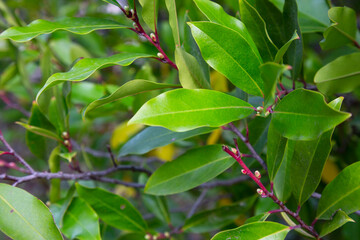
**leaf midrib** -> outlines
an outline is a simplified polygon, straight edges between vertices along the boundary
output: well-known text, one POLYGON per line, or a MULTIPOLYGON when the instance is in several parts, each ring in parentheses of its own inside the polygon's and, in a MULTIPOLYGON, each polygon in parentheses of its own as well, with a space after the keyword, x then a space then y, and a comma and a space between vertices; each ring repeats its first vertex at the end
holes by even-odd
POLYGON ((99 238, 95 238, 97 237, 95 236, 83 225, 82 224, 81 220, 80 222, 79 219, 77 217, 70 212, 67 212, 67 216, 68 214, 72 219, 73 217, 74 221, 84 229, 85 229, 85 231, 89 233, 89 235, 93 237, 93 239, 97 240, 99 238))
POLYGON ((360 71, 355 71, 355 72, 348 74, 336 77, 331 78, 317 82, 315 82, 319 84, 331 81, 334 81, 350 77, 358 75, 360 75, 360 71))

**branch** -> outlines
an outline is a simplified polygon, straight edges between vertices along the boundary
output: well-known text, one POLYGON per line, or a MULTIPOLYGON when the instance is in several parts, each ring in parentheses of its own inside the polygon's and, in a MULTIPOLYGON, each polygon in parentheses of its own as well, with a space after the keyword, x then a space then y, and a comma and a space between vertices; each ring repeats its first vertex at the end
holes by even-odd
POLYGON ((194 203, 187 216, 187 219, 191 218, 195 213, 198 208, 206 196, 206 195, 208 191, 208 189, 204 189, 201 193, 199 197, 197 199, 195 203, 194 203))
POLYGON ((30 117, 31 114, 21 106, 18 104, 14 102, 9 99, 4 91, 0 91, 0 96, 1 100, 5 103, 7 107, 13 109, 17 110, 27 117, 30 117))
POLYGON ((240 140, 244 142, 244 143, 247 147, 251 153, 254 159, 256 159, 260 164, 263 168, 263 169, 267 170, 267 167, 263 159, 260 157, 246 137, 240 132, 238 128, 235 127, 233 123, 229 123, 230 128, 229 130, 236 134, 240 139, 240 140))

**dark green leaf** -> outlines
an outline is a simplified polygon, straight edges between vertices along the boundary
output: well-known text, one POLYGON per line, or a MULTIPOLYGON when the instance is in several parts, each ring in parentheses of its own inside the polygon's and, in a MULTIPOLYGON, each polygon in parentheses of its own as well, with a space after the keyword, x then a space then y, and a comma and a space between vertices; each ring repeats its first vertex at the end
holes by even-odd
POLYGON ((323 96, 319 93, 312 91, 302 89, 298 89, 293 91, 283 98, 277 106, 276 106, 272 115, 272 123, 275 129, 280 132, 282 136, 294 140, 312 140, 318 138, 323 133, 333 128, 337 125, 349 118, 351 114, 335 110, 328 106, 325 101, 323 96))
POLYGON ((61 83, 66 81, 75 82, 83 81, 92 75, 95 71, 99 69, 116 65, 127 66, 134 62, 136 59, 148 57, 153 57, 152 55, 136 53, 120 53, 122 54, 117 54, 109 57, 89 59, 83 59, 77 62, 71 70, 67 72, 63 73, 57 73, 53 75, 49 78, 45 84, 39 91, 36 98, 38 100, 40 95, 46 90, 53 86, 61 83))
POLYGON ((177 141, 179 141, 199 135, 211 132, 216 128, 200 128, 184 132, 174 132, 162 127, 148 127, 135 136, 126 143, 121 149, 118 156, 123 156, 131 154, 136 154, 140 155, 148 152, 158 147, 161 147, 177 141))
POLYGON ((211 89, 211 87, 204 74, 200 66, 197 61, 197 59, 183 49, 179 47, 177 47, 175 52, 175 56, 176 62, 179 72, 179 78, 180 82, 183 87, 184 88, 191 89, 195 89, 202 88, 211 89))
POLYGON ((231 240, 244 239, 248 240, 271 239, 281 240, 285 238, 287 234, 290 230, 290 228, 281 224, 273 222, 254 222, 256 223, 251 223, 243 225, 240 227, 231 230, 227 230, 216 234, 211 240, 231 240))
POLYGON ((64 18, 64 19, 52 22, 45 20, 37 20, 31 23, 25 27, 13 27, 8 29, 0 34, 0 39, 10 39, 19 42, 23 42, 28 41, 40 35, 44 34, 48 34, 58 30, 65 30, 77 34, 87 34, 93 31, 103 29, 110 29, 127 28, 127 26, 120 25, 120 24, 114 21, 105 19, 97 18, 91 18, 88 17, 84 18, 64 18))
POLYGON ((174 131, 182 132, 205 126, 214 127, 218 127, 235 120, 241 119, 251 114, 253 110, 251 105, 239 99, 217 91, 201 89, 192 90, 190 89, 178 89, 164 93, 150 100, 144 105, 141 108, 129 122, 129 124, 134 123, 138 123, 156 126, 162 126, 174 131))
POLYGON ((80 197, 88 203, 95 211, 102 221, 114 227, 122 230, 126 230, 139 232, 143 232, 147 229, 147 225, 138 211, 124 198, 102 189, 98 188, 92 189, 84 187, 79 184, 76 184, 76 188, 78 193, 80 197))
POLYGON ((319 90, 324 93, 330 95, 336 93, 345 93, 350 92, 360 86, 360 64, 358 64, 360 61, 360 53, 354 53, 348 55, 342 56, 329 63, 321 68, 316 74, 314 80, 319 90))
POLYGON ((144 80, 133 80, 126 83, 120 87, 110 95, 99 99, 91 103, 87 106, 83 112, 83 116, 84 118, 93 111, 98 109, 105 105, 119 100, 126 97, 133 95, 142 93, 159 89, 170 88, 175 88, 180 86, 178 85, 174 85, 158 83, 150 81, 144 80))
POLYGON ((299 35, 295 31, 293 36, 291 37, 289 41, 284 44, 278 51, 275 57, 274 62, 276 63, 280 63, 283 59, 283 57, 294 40, 298 40, 300 39, 299 35))
POLYGON ((360 174, 359 176, 360 168, 360 162, 357 162, 343 169, 338 176, 331 182, 327 185, 322 193, 319 203, 317 211, 317 219, 330 219, 335 212, 340 209, 346 213, 346 214, 350 214, 360 209, 360 174))
POLYGON ((337 211, 333 218, 329 221, 323 223, 320 227, 319 236, 322 237, 329 234, 330 233, 341 227, 348 222, 356 222, 351 218, 346 214, 346 213, 341 210, 340 210, 338 211, 337 211))
POLYGON ((179 28, 177 12, 176 5, 176 1, 174 0, 165 0, 166 6, 168 10, 169 14, 169 23, 171 27, 172 30, 175 43, 176 46, 180 46, 180 39, 179 28))
POLYGON ((234 160, 223 151, 221 145, 209 145, 207 146, 193 149, 171 162, 166 163, 156 170, 150 178, 146 185, 145 190, 146 193, 157 195, 168 195, 186 191, 202 184, 214 178, 233 165, 234 160))
POLYGON ((54 220, 49 210, 44 203, 27 192, 21 189, 2 183, 0 183, 0 212, 1 216, 0 221, 0 230, 10 237, 15 240, 31 240, 35 239, 40 240, 62 240, 62 237, 54 222, 54 220))
POLYGON ((62 231, 66 237, 70 239, 89 240, 101 240, 99 223, 99 219, 94 211, 85 201, 80 198, 74 198, 64 216, 63 223, 62 231))
POLYGON ((320 45, 324 50, 328 49, 337 48, 342 46, 356 41, 357 22, 356 13, 353 9, 346 7, 332 7, 328 12, 329 18, 333 23, 324 33, 324 40, 320 41, 320 45))
POLYGON ((261 55, 264 62, 271 61, 273 60, 275 56, 277 51, 277 47, 275 45, 269 37, 264 19, 260 16, 259 12, 246 0, 240 0, 239 2, 240 8, 240 12, 241 18, 244 23, 249 31, 261 55))
POLYGON ((246 40, 240 33, 229 28, 215 23, 205 22, 194 22, 189 23, 194 37, 206 62, 216 70, 224 75, 236 86, 248 93, 258 96, 263 96, 263 84, 259 70, 262 61, 246 40))

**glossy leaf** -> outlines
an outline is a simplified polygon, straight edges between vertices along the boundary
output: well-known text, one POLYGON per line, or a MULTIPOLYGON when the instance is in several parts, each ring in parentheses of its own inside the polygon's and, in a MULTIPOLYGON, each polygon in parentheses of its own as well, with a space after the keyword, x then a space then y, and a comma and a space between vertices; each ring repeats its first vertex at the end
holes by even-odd
POLYGON ((268 62, 260 66, 261 76, 263 80, 264 84, 264 108, 266 108, 273 104, 274 104, 277 84, 279 81, 282 75, 285 71, 289 69, 289 66, 283 65, 278 64, 273 62, 268 62))
POLYGON ((360 209, 360 203, 358 200, 360 197, 360 175, 358 174, 360 171, 360 162, 357 162, 343 169, 338 176, 331 182, 325 188, 320 199, 317 211, 317 219, 330 219, 335 212, 340 209, 346 214, 350 214, 360 209))
POLYGON ((285 55, 285 59, 284 63, 288 64, 288 65, 292 66, 291 74, 293 82, 299 78, 301 70, 302 65, 303 51, 303 42, 300 27, 298 21, 298 9, 296 0, 285 0, 284 8, 283 12, 284 24, 285 38, 291 39, 295 31, 296 31, 299 36, 298 40, 292 42, 288 48, 288 50, 285 55))
POLYGON ((234 17, 228 14, 224 11, 223 7, 215 2, 208 0, 194 0, 195 3, 202 13, 212 22, 220 24, 236 31, 245 39, 259 59, 261 59, 261 58, 255 43, 246 27, 241 21, 234 17))
POLYGON ((140 3, 142 7, 142 11, 141 13, 144 21, 153 32, 155 32, 156 27, 157 23, 158 7, 158 0, 139 0, 139 4, 140 3))
POLYGON ((341 210, 337 211, 333 218, 329 221, 325 222, 321 225, 320 230, 319 236, 322 237, 329 234, 337 229, 341 227, 348 222, 356 222, 351 218, 346 214, 346 213, 341 210))
POLYGON ((329 18, 333 23, 324 33, 324 40, 320 41, 320 45, 324 50, 328 49, 337 48, 352 42, 356 41, 357 22, 356 13, 352 8, 344 7, 332 7, 328 12, 329 18))
POLYGON ((263 83, 259 71, 259 67, 262 62, 244 37, 237 32, 227 27, 215 23, 205 22, 194 22, 189 23, 194 37, 206 62, 216 70, 225 76, 236 86, 244 91, 253 95, 259 96, 263 96, 263 83), (238 49, 242 49, 242 51, 238 51, 238 49))
POLYGON ((47 34, 51 33, 55 31, 62 30, 68 31, 77 34, 87 34, 91 32, 96 30, 107 29, 112 29, 127 28, 127 26, 120 25, 120 24, 114 21, 105 19, 97 18, 91 18, 88 17, 84 18, 66 18, 56 21, 52 22, 45 20, 36 20, 31 23, 27 26, 23 27, 13 27, 6 30, 0 34, 0 39, 10 39, 14 41, 21 42, 28 41, 38 36, 43 34, 47 34))
MULTIPOLYGON (((292 142, 293 150, 292 158, 290 160, 290 181, 293 195, 300 206, 307 200, 316 189, 320 182, 323 169, 332 147, 331 140, 334 128, 324 133, 317 139, 310 141, 296 141, 288 140, 292 142)), ((335 110, 340 110, 343 98, 341 97, 337 99, 328 104, 328 105, 335 110)))
POLYGON ((175 43, 176 46, 180 46, 180 39, 179 26, 177 12, 176 5, 176 1, 174 0, 165 0, 166 6, 168 10, 169 14, 169 23, 170 25, 172 30, 175 43))
POLYGON ((211 240, 235 240, 239 239, 254 240, 262 239, 267 240, 273 239, 280 240, 285 239, 286 235, 290 230, 290 228, 281 224, 273 222, 256 222, 252 223, 246 224, 231 230, 227 230, 216 234, 211 240))
POLYGON ((276 63, 280 63, 282 61, 285 54, 292 43, 292 42, 300 39, 300 38, 296 31, 295 31, 293 36, 279 49, 275 57, 274 62, 276 63))
POLYGON ((235 120, 244 118, 253 112, 251 105, 239 99, 220 92, 210 90, 200 89, 193 90, 187 89, 178 89, 164 93, 150 100, 144 105, 141 108, 129 122, 129 124, 134 123, 138 123, 155 126, 162 126, 174 131, 182 132, 205 126, 214 127, 218 127, 235 120))
POLYGON ((185 224, 182 229, 187 232, 199 233, 203 233, 208 232, 215 230, 220 229, 233 222, 239 217, 239 215, 243 214, 247 211, 253 206, 255 198, 250 198, 243 201, 226 206, 221 207, 197 213, 197 214, 186 220, 185 224))
POLYGON ((97 215, 94 211, 85 201, 80 198, 74 198, 66 212, 63 220, 63 224, 62 231, 66 237, 70 239, 89 240, 101 240, 99 223, 99 219, 97 215))
POLYGON ((83 59, 78 61, 73 67, 70 71, 63 73, 57 73, 53 75, 49 78, 45 84, 39 91, 36 98, 38 102, 40 96, 43 92, 51 87, 66 81, 75 82, 83 81, 92 75, 95 71, 99 69, 116 65, 127 66, 134 62, 136 59, 148 57, 153 57, 152 55, 136 53, 120 53, 122 54, 117 54, 109 57, 88 59, 83 59))
POLYGON ((122 146, 119 153, 119 156, 123 156, 131 154, 137 154, 139 155, 144 154, 158 147, 161 147, 177 141, 179 141, 199 135, 203 134, 208 133, 214 130, 216 128, 200 128, 184 132, 174 132, 162 127, 148 127, 135 136, 122 146))
POLYGON ((273 60, 275 56, 278 49, 277 48, 270 38, 266 28, 266 24, 264 20, 260 15, 258 11, 246 0, 239 0, 241 18, 244 23, 247 27, 257 47, 264 62, 271 61, 273 60))
POLYGON ((139 212, 124 198, 112 193, 102 189, 98 188, 94 188, 92 189, 84 187, 79 184, 76 184, 76 188, 78 193, 80 197, 88 203, 95 211, 102 221, 112 226, 121 230, 126 230, 138 232, 143 232, 146 230, 147 226, 145 222, 139 212))
POLYGON ((335 110, 328 106, 325 101, 323 96, 319 93, 312 91, 302 89, 298 89, 291 92, 281 100, 275 108, 272 117, 272 122, 276 130, 280 132, 282 136, 294 140, 311 140, 317 138, 323 133, 333 128, 337 125, 349 118, 351 114, 335 110))
POLYGON ((211 89, 210 83, 207 81, 205 76, 202 70, 195 57, 188 53, 183 49, 179 47, 175 49, 175 56, 176 62, 179 72, 179 78, 180 82, 183 87, 184 88, 191 89, 195 89, 202 88, 211 89))
POLYGON ((320 91, 326 94, 331 95, 335 93, 345 93, 350 92, 360 86, 360 68, 359 64, 360 58, 360 53, 355 53, 343 56, 342 56, 329 63, 321 68, 316 74, 314 80, 317 86, 320 91))
POLYGON ((150 194, 159 195, 168 195, 186 191, 202 184, 214 178, 233 165, 234 160, 223 151, 221 145, 210 145, 194 149, 193 149, 171 162, 166 163, 157 169, 151 176, 145 187, 145 192, 150 194))
POLYGON ((28 240, 33 239, 46 240, 50 239, 57 240, 61 240, 63 239, 60 232, 55 225, 54 220, 49 210, 44 203, 27 192, 19 188, 14 187, 0 182, 0 212, 1 216, 0 221, 0 230, 10 237, 15 240, 28 240))
POLYGON ((326 12, 328 11, 329 7, 328 3, 326 1, 318 0, 299 0, 301 1, 297 1, 299 12, 299 22, 301 30, 304 33, 319 32, 323 32, 329 24, 329 20, 327 15, 326 12))
POLYGON ((146 80, 133 80, 126 83, 120 87, 118 89, 108 96, 96 100, 88 105, 83 112, 83 117, 85 117, 93 111, 98 109, 107 104, 117 101, 121 100, 123 98, 133 95, 155 90, 169 88, 174 88, 179 87, 179 85, 175 85, 158 83, 146 80))

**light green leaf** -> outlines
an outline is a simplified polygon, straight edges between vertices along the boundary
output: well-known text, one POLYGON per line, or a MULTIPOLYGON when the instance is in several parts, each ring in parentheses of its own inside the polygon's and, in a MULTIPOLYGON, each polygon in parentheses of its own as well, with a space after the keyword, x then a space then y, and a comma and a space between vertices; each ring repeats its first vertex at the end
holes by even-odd
POLYGON ((345 93, 350 92, 360 86, 360 53, 354 53, 348 55, 342 56, 329 63, 321 68, 316 74, 314 78, 314 81, 320 91, 326 94, 331 95, 335 93, 345 93))
POLYGON ((139 0, 140 5, 141 3, 142 9, 142 17, 144 21, 153 32, 155 32, 156 27, 157 23, 158 9, 158 0, 139 0))
POLYGON ((263 83, 260 75, 259 68, 262 62, 254 51, 244 37, 237 32, 229 28, 215 23, 205 22, 194 22, 188 23, 191 27, 192 33, 197 43, 206 62, 216 70, 224 75, 236 86, 248 93, 258 96, 263 96, 263 83))
POLYGON ((240 12, 241 18, 251 35, 257 47, 264 62, 271 61, 273 60, 275 56, 278 49, 277 48, 270 38, 266 28, 266 24, 264 20, 260 15, 258 11, 246 0, 239 0, 240 12))
POLYGON ((338 211, 337 211, 333 218, 329 221, 327 221, 322 224, 321 223, 319 237, 322 237, 329 234, 337 229, 341 227, 348 222, 355 222, 354 220, 347 215, 344 211, 340 210, 338 211))
POLYGON ((38 135, 55 140, 62 142, 62 139, 56 134, 50 131, 49 130, 34 126, 25 123, 19 122, 15 122, 25 128, 27 130, 38 135))
POLYGON ((278 64, 273 62, 268 62, 260 66, 261 76, 263 80, 264 84, 264 108, 266 108, 273 104, 274 104, 277 84, 279 81, 283 73, 290 68, 290 66, 278 64))
POLYGON ((248 43, 255 53, 260 60, 261 58, 255 43, 252 38, 245 25, 238 19, 228 14, 224 11, 223 7, 215 2, 208 0, 194 0, 195 3, 202 13, 212 22, 217 23, 234 30, 238 32, 248 43))
POLYGON ((77 62, 71 70, 67 72, 63 73, 57 73, 53 75, 49 78, 45 84, 39 91, 37 95, 36 100, 37 101, 42 93, 46 90, 53 86, 61 83, 66 81, 75 82, 83 81, 92 75, 96 70, 116 65, 123 66, 127 66, 134 62, 136 59, 149 57, 153 57, 152 55, 136 53, 120 53, 122 54, 117 54, 109 57, 88 59, 83 59, 77 62))
POLYGON ((356 13, 353 9, 346 7, 332 7, 328 12, 329 18, 333 23, 324 33, 324 39, 320 43, 320 45, 324 50, 341 47, 342 46, 356 41, 357 21, 356 13))
POLYGON ((98 109, 107 104, 117 101, 121 99, 129 96, 146 92, 160 89, 171 88, 175 88, 179 87, 179 85, 175 85, 158 83, 146 80, 133 80, 126 83, 120 87, 118 89, 108 96, 99 99, 95 101, 90 103, 85 109, 83 112, 83 116, 84 118, 93 111, 94 111, 98 109))
POLYGON ((278 51, 275 57, 274 62, 276 63, 280 63, 282 61, 285 54, 290 46, 294 40, 299 40, 300 38, 296 31, 295 31, 293 36, 291 37, 289 41, 284 44, 278 51))
POLYGON ((322 193, 319 203, 317 211, 317 219, 322 219, 329 220, 335 212, 340 209, 347 214, 350 214, 360 209, 360 174, 359 176, 360 168, 360 162, 357 162, 343 169, 338 176, 331 182, 327 185, 322 193))
POLYGON ((169 14, 169 23, 172 30, 175 43, 176 46, 180 46, 180 39, 179 26, 177 12, 176 5, 176 1, 174 0, 165 0, 166 6, 168 10, 169 14))
POLYGON ((45 20, 36 20, 31 23, 27 26, 23 27, 13 27, 6 30, 0 34, 0 39, 10 39, 14 41, 21 42, 28 41, 38 36, 43 34, 47 34, 51 33, 55 31, 62 30, 68 31, 77 34, 87 34, 93 31, 103 29, 110 29, 129 28, 126 26, 121 25, 114 21, 105 19, 97 18, 93 18, 87 17, 85 18, 66 18, 56 21, 52 22, 45 20))
POLYGON ((224 152, 221 145, 210 145, 194 149, 193 149, 171 162, 166 163, 157 169, 151 176, 145 187, 145 192, 149 194, 160 195, 166 195, 178 193, 186 191, 202 184, 214 178, 233 165, 234 161, 231 157, 224 152))
POLYGON ((27 192, 19 188, 14 187, 0 182, 0 212, 1 216, 0 221, 0 230, 10 237, 15 240, 31 240, 35 239, 40 240, 63 240, 60 232, 55 225, 54 220, 49 210, 44 203, 27 192))
POLYGON ((89 240, 101 240, 99 223, 99 219, 97 215, 94 211, 85 201, 80 198, 74 198, 66 212, 63 220, 63 224, 62 231, 66 237, 70 239, 89 240))
POLYGON ((68 161, 69 163, 73 161, 72 160, 76 157, 77 153, 78 152, 68 152, 66 153, 60 153, 59 156, 64 159, 68 161))
POLYGON ((235 120, 244 118, 251 114, 253 110, 251 105, 239 99, 217 91, 201 89, 192 90, 190 89, 177 89, 162 94, 150 100, 144 105, 141 108, 129 122, 129 124, 134 123, 138 123, 155 126, 162 126, 174 131, 182 132, 205 126, 212 127, 218 127, 235 120))
POLYGON ((281 224, 273 222, 255 222, 253 223, 246 224, 239 227, 231 230, 227 230, 216 234, 211 240, 236 240, 240 239, 253 240, 260 240, 258 239, 268 240, 272 239, 281 240, 285 239, 286 235, 290 230, 290 228, 281 224))
POLYGON ((112 193, 102 189, 98 188, 94 188, 92 189, 84 187, 79 184, 76 184, 76 188, 78 193, 80 197, 88 203, 95 211, 102 221, 112 226, 121 230, 126 230, 138 232, 144 232, 147 228, 146 222, 143 219, 139 212, 124 198, 112 193))
POLYGON ((184 132, 174 132, 162 127, 148 127, 135 136, 126 143, 123 146, 120 150, 119 156, 123 156, 131 154, 137 154, 139 155, 144 154, 158 147, 161 147, 177 141, 179 141, 199 135, 211 132, 216 128, 210 128, 206 127, 204 128, 200 128, 184 132))
POLYGON ((270 215, 270 213, 266 212, 249 218, 245 221, 245 225, 246 224, 257 222, 262 222, 266 221, 266 220, 270 215))
POLYGON ((349 118, 351 114, 335 110, 328 106, 325 101, 324 96, 317 92, 302 89, 298 89, 293 91, 283 98, 277 106, 276 106, 272 115, 272 124, 274 124, 274 128, 284 137, 294 140, 311 140, 315 139, 325 132, 333 128, 337 125, 349 118))
POLYGON ((193 89, 202 88, 211 89, 210 83, 207 81, 205 75, 195 57, 188 53, 182 48, 178 47, 177 49, 176 47, 175 54, 176 64, 178 68, 179 72, 179 78, 180 82, 183 87, 184 88, 193 89))

